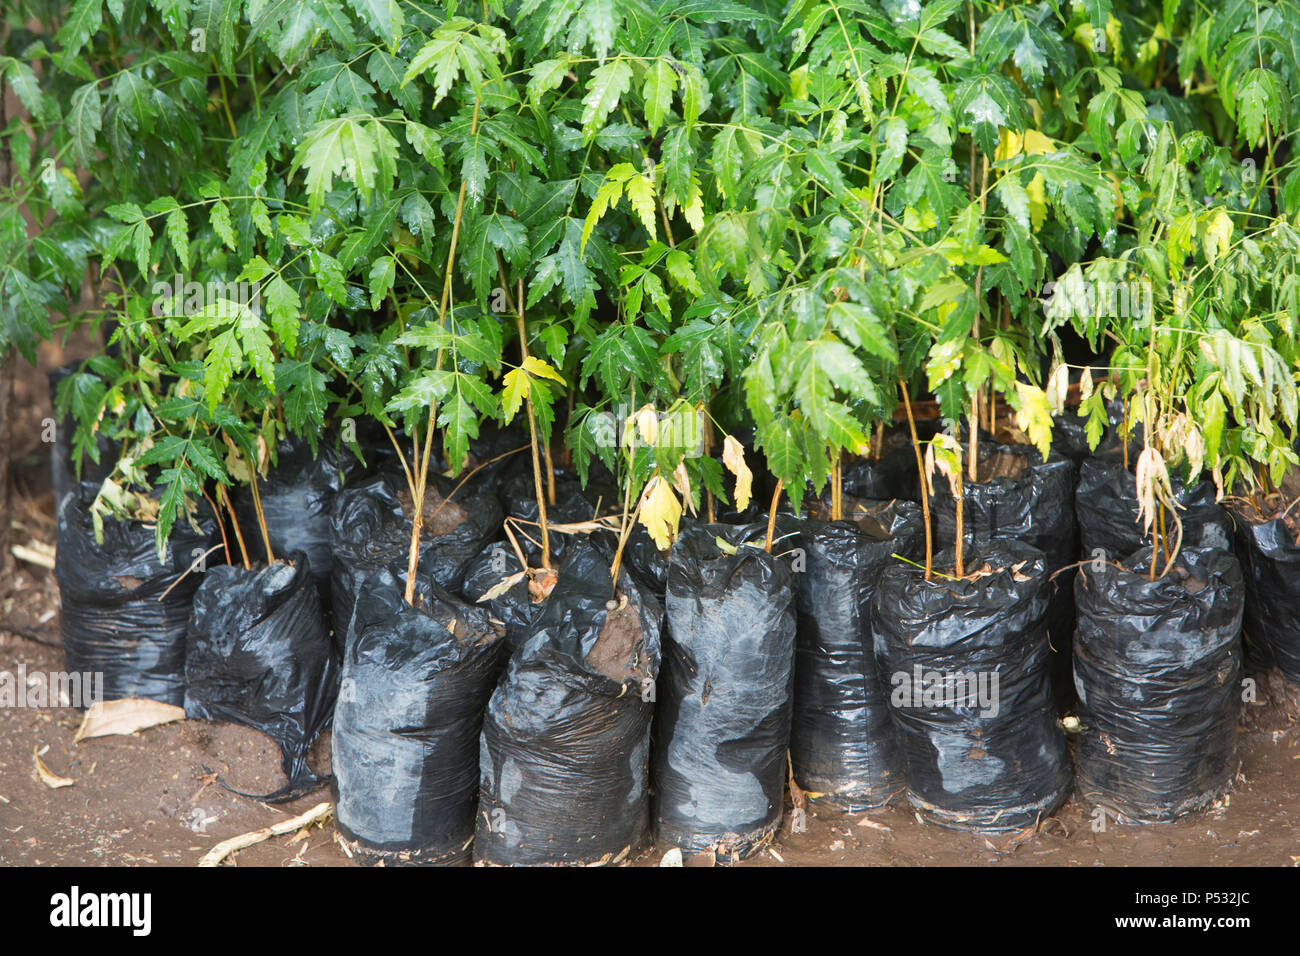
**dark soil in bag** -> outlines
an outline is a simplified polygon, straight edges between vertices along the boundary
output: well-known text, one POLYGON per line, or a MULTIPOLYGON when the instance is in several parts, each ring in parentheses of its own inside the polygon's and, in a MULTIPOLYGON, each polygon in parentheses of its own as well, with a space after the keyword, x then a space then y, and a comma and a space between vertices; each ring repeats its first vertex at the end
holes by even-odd
POLYGON ((668 636, 660 684, 653 769, 656 839, 662 848, 677 846, 688 852, 715 848, 721 856, 743 857, 768 839, 781 822, 792 717, 795 638, 794 579, 789 558, 766 554, 761 547, 765 526, 697 525, 682 532, 672 550, 667 595, 668 636))
MULTIPOLYGON (((184 700, 186 631, 194 593, 203 580, 203 572, 185 573, 200 556, 221 542, 217 521, 202 502, 196 515, 197 531, 183 515, 174 524, 160 564, 155 547, 155 526, 138 520, 118 521, 106 517, 103 522, 103 545, 96 544, 90 507, 99 487, 86 482, 63 497, 58 512, 56 575, 60 590, 60 624, 69 672, 103 672, 104 699, 148 698, 179 706, 184 700)), ((220 563, 225 556, 220 549, 206 557, 207 567, 220 563)))
POLYGON ((1150 548, 1126 558, 1122 569, 1111 563, 1083 565, 1076 586, 1080 625, 1075 645, 1075 673, 1081 726, 1076 745, 1077 787, 1081 798, 1139 822, 1164 822, 1207 806, 1225 792, 1237 770, 1236 744, 1241 692, 1241 629, 1244 589, 1240 565, 1232 554, 1218 549, 1182 550, 1169 572, 1152 583, 1149 579, 1150 548))
MULTIPOLYGON (((899 733, 910 803, 922 816, 939 825, 956 829, 1000 831, 1021 829, 1052 813, 1064 800, 1071 784, 1069 759, 1051 690, 1051 653, 1045 628, 1048 599, 1047 561, 1040 550, 1019 542, 998 539, 966 548, 968 576, 960 581, 935 575, 925 582, 922 570, 899 561, 884 569, 872 601, 872 623, 877 661, 890 687, 890 705, 899 733)), ((951 549, 936 556, 935 569, 953 568, 951 549)))
MULTIPOLYGON (((337 495, 332 525, 333 556, 331 582, 336 644, 344 646, 355 599, 362 582, 370 575, 409 553, 411 498, 404 482, 381 474, 346 488, 337 495)), ((460 593, 466 567, 500 532, 503 511, 492 490, 469 481, 447 500, 457 483, 442 476, 432 476, 426 493, 425 518, 420 545, 420 567, 430 574, 434 582, 449 592, 460 593)))
POLYGON ((353 638, 346 651, 332 737, 338 828, 351 849, 366 863, 454 864, 467 862, 474 833, 478 790, 479 740, 485 708, 507 651, 500 627, 491 622, 485 609, 470 607, 441 588, 426 574, 418 574, 415 606, 404 602, 404 574, 385 569, 365 580, 356 603, 353 638))
POLYGON ((1289 681, 1300 683, 1300 547, 1297 543, 1298 508, 1286 516, 1262 520, 1244 510, 1231 513, 1235 528, 1235 552, 1242 566, 1245 588, 1243 634, 1247 664, 1255 672, 1276 666, 1289 681))
MULTIPOLYGON (((795 779, 803 789, 824 794, 825 802, 852 811, 881 806, 905 788, 896 731, 889 711, 888 686, 878 672, 870 623, 870 601, 884 567, 896 562, 894 552, 913 559, 923 550, 923 523, 919 506, 910 502, 869 502, 850 498, 844 502, 844 521, 801 521, 796 545, 804 550, 806 567, 798 576, 798 618, 793 716, 790 750, 795 779)), ((779 519, 779 527, 789 526, 791 519, 779 519)))
POLYGON ((481 796, 475 847, 475 859, 494 865, 584 865, 621 862, 646 840, 649 822, 647 784, 650 728, 659 662, 663 612, 657 601, 622 572, 616 596, 605 560, 582 539, 568 544, 558 581, 492 697, 483 727, 480 761, 481 796))
MULTIPOLYGON (((979 445, 979 483, 963 483, 965 536, 978 542, 997 538, 1020 541, 1045 553, 1049 577, 1077 561, 1077 539, 1073 503, 1076 473, 1072 462, 1053 453, 1045 462, 1034 447, 983 442, 979 445)), ((1049 603, 1046 622, 1053 655, 1053 681, 1058 701, 1064 703, 1072 690, 1070 646, 1074 630, 1073 567, 1049 580, 1049 603)), ((955 541, 955 502, 944 479, 936 475, 933 505, 936 541, 948 543, 955 541)))
POLYGON ((194 597, 193 614, 187 637, 185 710, 187 717, 244 724, 268 735, 279 745, 287 784, 281 791, 257 798, 272 802, 292 800, 324 783, 308 767, 307 756, 318 735, 331 721, 338 688, 339 673, 308 555, 299 551, 290 556, 293 566, 280 562, 254 570, 228 565, 208 569, 194 597))
MULTIPOLYGON (((359 464, 349 450, 338 451, 322 444, 315 456, 306 441, 296 437, 280 442, 276 466, 257 485, 272 549, 278 559, 299 551, 307 554, 312 579, 320 588, 323 606, 328 609, 332 554, 330 525, 336 496, 350 476, 359 470, 359 464)), ((246 486, 240 486, 231 494, 236 514, 251 560, 265 564, 267 558, 258 525, 252 496, 246 486)))
MULTIPOLYGON (((1105 560, 1120 561, 1144 546, 1148 538, 1140 521, 1135 476, 1118 460, 1102 460, 1091 458, 1083 462, 1075 498, 1075 507, 1080 533, 1080 557, 1085 560, 1095 557, 1099 549, 1105 560)), ((1226 512, 1216 501, 1217 493, 1212 482, 1205 480, 1188 487, 1176 473, 1170 473, 1171 483, 1183 529, 1182 547, 1231 549, 1232 527, 1226 512)), ((1167 534, 1173 539, 1175 529, 1172 520, 1167 519, 1167 534)))

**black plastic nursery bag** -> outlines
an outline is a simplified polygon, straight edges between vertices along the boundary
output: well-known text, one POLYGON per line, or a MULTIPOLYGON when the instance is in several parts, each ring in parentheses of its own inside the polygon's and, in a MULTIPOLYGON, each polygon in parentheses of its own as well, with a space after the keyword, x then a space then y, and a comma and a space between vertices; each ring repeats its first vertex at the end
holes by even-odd
POLYGON ((1234 513, 1236 553, 1242 565, 1245 587, 1243 634, 1248 662, 1260 668, 1276 666, 1289 681, 1300 683, 1300 549, 1295 536, 1281 517, 1256 523, 1234 513))
MULTIPOLYGON (((1080 533, 1080 557, 1087 560, 1101 552, 1104 560, 1122 561, 1146 544, 1146 534, 1140 520, 1135 475, 1119 461, 1090 458, 1083 463, 1075 496, 1075 507, 1080 533)), ((1177 474, 1171 474, 1171 483, 1183 531, 1183 547, 1231 549, 1232 527, 1226 512, 1216 501, 1217 493, 1212 481, 1204 480, 1188 488, 1177 474)), ((1167 534, 1172 537, 1175 531, 1172 521, 1167 521, 1167 534)))
MULTIPOLYGON (((343 645, 356 596, 364 579, 409 553, 411 527, 402 499, 408 495, 404 485, 389 475, 378 475, 347 487, 338 494, 332 522, 333 561, 331 582, 336 644, 343 645)), ((420 546, 420 567, 430 573, 435 583, 454 594, 460 592, 466 567, 500 531, 502 510, 496 494, 470 480, 447 500, 457 483, 439 476, 431 477, 425 512, 437 511, 423 527, 420 546)))
POLYGON ((492 697, 483 727, 480 761, 481 797, 475 849, 475 859, 494 865, 585 865, 622 862, 645 840, 649 824, 647 785, 650 727, 660 659, 661 606, 622 571, 616 596, 606 561, 586 542, 578 538, 567 546, 558 581, 492 697))
MULTIPOLYGON (((921 569, 898 561, 884 570, 873 597, 872 622, 877 659, 889 687, 891 710, 899 730, 910 804, 927 819, 948 828, 997 831, 1021 829, 1052 813, 1064 800, 1070 787, 1070 766, 1050 687, 1050 652, 1045 625, 1048 602, 1046 559, 1040 550, 1016 541, 998 539, 966 548, 967 577, 958 580, 936 574, 927 582, 921 569)), ((935 569, 952 569, 952 550, 936 557, 935 569)))
MULTIPOLYGON (((796 782, 804 789, 823 794, 825 801, 848 811, 881 806, 905 788, 897 736, 889 711, 887 686, 878 673, 870 624, 870 601, 880 574, 897 553, 912 559, 924 544, 921 508, 912 502, 871 502, 851 498, 844 501, 844 521, 810 519, 802 523, 796 538, 806 563, 798 577, 798 618, 793 719, 790 752, 796 782)), ((784 518, 780 527, 799 526, 784 518)))
MULTIPOLYGON (((216 519, 200 504, 196 530, 183 515, 174 524, 160 565, 155 547, 155 526, 136 520, 118 521, 106 516, 103 522, 103 545, 96 544, 90 507, 99 486, 86 483, 65 495, 58 508, 56 574, 60 590, 60 622, 68 669, 73 672, 103 672, 104 699, 148 698, 179 706, 184 702, 186 633, 193 595, 203 580, 203 571, 188 569, 220 541, 216 519)), ((206 568, 225 560, 220 548, 203 561, 206 568)))
POLYGON ((281 791, 259 798, 273 802, 294 799, 323 783, 308 767, 307 755, 320 732, 330 723, 337 693, 339 674, 308 556, 301 551, 288 556, 294 565, 279 562, 254 570, 227 565, 210 568, 195 595, 187 642, 185 710, 190 718, 236 722, 263 732, 278 743, 287 784, 281 791))
POLYGON ((353 636, 346 650, 332 739, 338 828, 364 862, 446 864, 466 862, 473 839, 478 792, 479 740, 485 706, 498 677, 506 648, 500 626, 491 622, 485 609, 471 607, 443 590, 426 573, 418 573, 415 606, 404 601, 404 576, 385 569, 364 581, 356 605, 353 636))
POLYGON ((1109 562, 1084 563, 1076 583, 1079 624, 1074 650, 1080 727, 1076 748, 1077 787, 1082 798, 1139 822, 1163 822, 1208 805, 1226 790, 1236 770, 1237 723, 1241 698, 1241 629, 1244 590, 1240 565, 1232 554, 1218 549, 1182 550, 1167 575, 1149 580, 1150 548, 1126 558, 1123 568, 1109 562))
MULTIPOLYGON (((314 456, 310 446, 304 439, 292 438, 280 443, 276 466, 258 484, 261 505, 272 547, 278 559, 302 550, 307 555, 312 578, 322 590, 322 598, 327 599, 332 562, 331 521, 335 498, 349 475, 360 468, 350 451, 339 452, 323 443, 314 456)), ((235 511, 251 557, 256 561, 265 562, 264 544, 260 535, 252 496, 246 486, 239 486, 232 495, 235 511)))
MULTIPOLYGON (((507 541, 490 542, 467 567, 461 592, 467 602, 487 609, 493 618, 504 625, 506 640, 512 651, 523 643, 530 631, 534 619, 542 605, 533 601, 529 578, 521 573, 523 569, 515 552, 507 541)), ((560 564, 568 536, 556 534, 550 536, 553 568, 560 564)), ((526 553, 530 561, 530 568, 535 571, 540 569, 540 549, 534 549, 532 554, 526 553)))
POLYGON ((668 635, 660 684, 653 769, 656 838, 662 849, 675 845, 689 852, 713 848, 722 857, 743 856, 759 846, 775 831, 781 821, 792 715, 795 636, 794 580, 790 555, 780 557, 763 551, 764 524, 696 526, 684 530, 672 548, 667 595, 668 635))

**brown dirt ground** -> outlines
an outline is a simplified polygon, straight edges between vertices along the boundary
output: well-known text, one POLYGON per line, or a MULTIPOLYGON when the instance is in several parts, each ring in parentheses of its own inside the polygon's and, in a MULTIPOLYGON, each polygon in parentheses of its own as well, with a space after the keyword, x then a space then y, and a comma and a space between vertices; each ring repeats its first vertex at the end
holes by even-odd
MULTIPOLYGON (((0 864, 191 865, 220 840, 286 819, 329 797, 326 790, 276 808, 223 788, 218 781, 253 794, 272 792, 282 781, 275 744, 258 732, 232 725, 191 721, 154 728, 132 736, 71 742, 82 715, 72 708, 28 709, 4 708, 0 710, 0 864), (39 750, 51 772, 74 779, 74 785, 52 791, 38 781, 32 753, 39 750)), ((1300 856, 1300 690, 1273 674, 1259 680, 1259 700, 1243 714, 1240 771, 1229 795, 1209 811, 1158 827, 1109 823, 1104 833, 1092 832, 1089 810, 1072 800, 1034 833, 991 836, 949 832, 921 823, 903 806, 854 815, 812 806, 804 833, 791 833, 788 815, 772 847, 741 865, 773 866, 1022 865, 1298 865, 1300 856)), ((54 574, 26 563, 0 586, 0 670, 39 672, 61 669, 54 574)), ((18 542, 53 544, 52 504, 48 491, 48 448, 39 442, 40 420, 50 414, 43 375, 61 356, 51 349, 37 373, 20 364, 18 443, 18 542)), ((351 866, 328 825, 276 838, 237 853, 231 866, 351 866)), ((328 769, 328 734, 316 747, 316 769, 328 769)), ((647 848, 632 862, 655 866, 663 853, 647 848)))

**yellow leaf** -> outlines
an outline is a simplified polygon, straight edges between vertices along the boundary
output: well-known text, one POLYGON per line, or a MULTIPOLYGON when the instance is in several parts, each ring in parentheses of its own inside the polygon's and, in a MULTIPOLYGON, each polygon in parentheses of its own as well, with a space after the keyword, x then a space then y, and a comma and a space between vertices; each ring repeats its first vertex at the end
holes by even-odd
POLYGON ((1023 144, 1023 136, 1007 128, 1002 128, 999 137, 999 142, 995 150, 995 160, 999 161, 1016 156, 1021 152, 1023 144))
POLYGON ((528 377, 522 368, 515 368, 506 373, 503 379, 504 385, 501 394, 502 405, 505 423, 509 424, 520 409, 528 391, 528 377))
POLYGON ((1027 383, 1017 382, 1016 388, 1020 406, 1016 413, 1016 426, 1027 434, 1031 443, 1035 445, 1045 460, 1049 456, 1052 428, 1051 405, 1047 394, 1043 389, 1027 383))
POLYGON ((697 178, 693 172, 691 178, 690 190, 685 202, 682 207, 682 214, 694 232, 698 233, 703 228, 704 220, 703 211, 702 192, 697 178))
POLYGON ((723 464, 736 478, 734 492, 735 506, 738 511, 743 511, 748 505, 752 496, 752 473, 745 461, 743 445, 731 435, 727 435, 724 440, 723 451, 723 464))
POLYGON ((1027 129, 1023 135, 1023 148, 1025 153, 1029 155, 1038 155, 1054 153, 1058 150, 1054 141, 1036 129, 1027 129))
POLYGON ((652 446, 656 445, 659 432, 659 423, 658 414, 652 405, 646 404, 634 414, 638 434, 647 445, 652 446))
POLYGON ((529 355, 524 362, 522 368, 534 377, 551 379, 567 387, 567 382, 560 373, 549 364, 533 355, 529 355))
POLYGON ((946 478, 952 498, 959 499, 962 495, 961 445, 955 437, 941 431, 928 443, 925 458, 925 476, 928 487, 926 493, 933 496, 933 475, 936 470, 946 478))
POLYGON ((659 550, 667 550, 677 533, 682 511, 681 505, 668 484, 660 475, 656 474, 647 485, 641 496, 638 519, 647 531, 659 550))
POLYGON ((1230 250, 1233 227, 1232 220, 1224 209, 1218 209, 1211 217, 1205 231, 1203 239, 1203 250, 1208 262, 1212 264, 1221 256, 1226 256, 1230 250))
POLYGON ((1047 402, 1053 414, 1059 415, 1064 412, 1069 385, 1069 365, 1061 364, 1054 369, 1049 376, 1046 391, 1047 402))
POLYGON ((480 597, 476 599, 476 603, 480 603, 495 599, 506 593, 517 584, 525 578, 527 571, 521 571, 504 577, 480 597))
POLYGON ((1031 180, 1026 189, 1029 200, 1029 209, 1032 227, 1035 232, 1039 230, 1045 221, 1048 204, 1045 189, 1045 181, 1043 176, 1040 172, 1031 180))
POLYGON ((686 507, 693 516, 696 512, 693 501, 691 484, 684 460, 678 464, 673 474, 673 482, 686 507))
POLYGON ((629 201, 652 239, 656 236, 655 219, 655 202, 653 184, 645 175, 638 175, 629 179, 625 185, 626 194, 629 201))

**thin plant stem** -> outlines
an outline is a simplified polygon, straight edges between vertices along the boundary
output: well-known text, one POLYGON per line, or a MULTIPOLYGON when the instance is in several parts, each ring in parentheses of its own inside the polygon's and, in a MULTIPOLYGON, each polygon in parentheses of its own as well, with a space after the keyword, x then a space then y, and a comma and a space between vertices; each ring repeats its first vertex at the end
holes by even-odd
POLYGON ((921 500, 925 540, 925 580, 930 580, 932 576, 933 548, 929 495, 929 484, 925 471, 924 462, 908 391, 905 382, 900 378, 899 383, 905 409, 921 485, 921 500))

